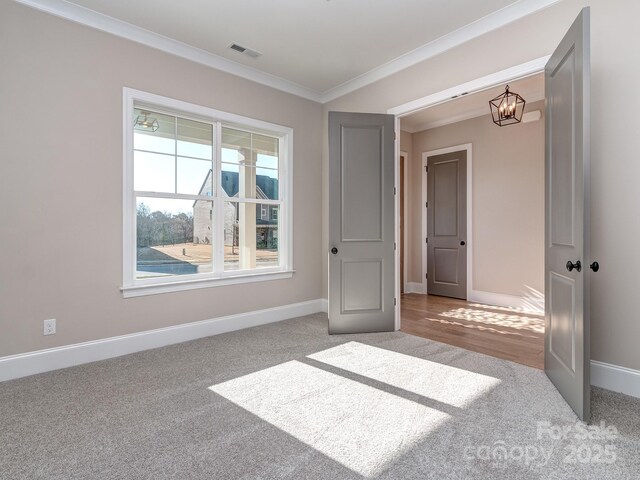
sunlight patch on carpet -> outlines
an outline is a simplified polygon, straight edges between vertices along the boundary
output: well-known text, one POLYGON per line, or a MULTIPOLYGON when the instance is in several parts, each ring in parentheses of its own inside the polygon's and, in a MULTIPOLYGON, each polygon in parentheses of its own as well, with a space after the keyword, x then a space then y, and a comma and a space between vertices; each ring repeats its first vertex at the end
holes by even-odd
POLYGON ((308 356, 308 358, 411 392, 442 403, 461 408, 468 407, 471 403, 497 386, 501 380, 485 375, 439 363, 356 342, 349 342, 308 356))
POLYGON ((379 475, 397 458, 414 447, 449 418, 448 414, 401 397, 297 361, 291 361, 209 387, 213 391, 355 472, 369 478, 379 475))

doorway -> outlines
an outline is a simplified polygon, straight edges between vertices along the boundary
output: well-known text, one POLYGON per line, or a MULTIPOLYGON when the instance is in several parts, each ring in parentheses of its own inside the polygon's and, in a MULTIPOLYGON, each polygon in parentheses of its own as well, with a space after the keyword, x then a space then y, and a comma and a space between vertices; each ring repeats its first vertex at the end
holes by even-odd
POLYGON ((505 88, 505 83, 475 94, 469 94, 432 108, 428 114, 411 115, 402 119, 403 143, 411 142, 411 149, 418 160, 419 181, 406 201, 414 209, 403 222, 419 223, 408 248, 409 285, 420 285, 401 296, 401 330, 410 333, 538 368, 543 368, 544 334, 544 140, 544 79, 541 73, 508 83, 527 99, 526 121, 519 125, 501 128, 493 123, 486 100, 505 88))

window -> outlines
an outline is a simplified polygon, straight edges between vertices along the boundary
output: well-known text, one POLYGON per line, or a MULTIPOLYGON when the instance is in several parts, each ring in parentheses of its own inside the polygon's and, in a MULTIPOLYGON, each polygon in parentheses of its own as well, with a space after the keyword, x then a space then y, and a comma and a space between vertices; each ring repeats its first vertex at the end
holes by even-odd
POLYGON ((123 292, 126 297, 219 285, 291 277, 291 156, 292 129, 125 88, 124 217, 124 267, 123 292))

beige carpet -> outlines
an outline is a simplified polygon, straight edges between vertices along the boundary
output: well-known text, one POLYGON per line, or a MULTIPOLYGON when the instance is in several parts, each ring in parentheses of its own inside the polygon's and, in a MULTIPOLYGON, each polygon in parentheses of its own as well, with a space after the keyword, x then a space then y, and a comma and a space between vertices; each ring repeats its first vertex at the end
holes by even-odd
POLYGON ((586 431, 541 371, 402 333, 332 336, 326 335, 326 315, 314 315, 8 382, 0 384, 0 479, 362 479, 583 479, 631 479, 640 478, 640 400, 594 388, 593 396, 594 428, 586 431))

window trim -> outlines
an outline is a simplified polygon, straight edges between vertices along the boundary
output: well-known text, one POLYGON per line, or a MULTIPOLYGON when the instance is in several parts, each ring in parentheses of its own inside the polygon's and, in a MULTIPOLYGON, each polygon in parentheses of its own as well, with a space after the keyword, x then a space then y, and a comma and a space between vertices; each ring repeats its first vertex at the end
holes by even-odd
MULTIPOLYGON (((123 92, 123 279, 121 289, 124 298, 218 286, 291 278, 294 272, 293 265, 293 129, 291 128, 222 111, 142 91, 124 87, 123 92), (255 133, 275 136, 279 138, 279 193, 280 197, 279 228, 279 253, 281 266, 273 268, 228 271, 224 272, 139 279, 135 279, 136 263, 136 203, 133 181, 133 123, 134 107, 135 103, 144 105, 164 113, 183 116, 188 119, 201 120, 214 123, 215 149, 219 148, 221 140, 221 124, 255 133)), ((223 239, 223 224, 213 224, 217 242, 223 239)), ((217 254, 213 261, 218 262, 223 261, 223 249, 216 249, 217 254)), ((213 209, 223 209, 222 202, 216 201, 213 209)), ((217 174, 221 167, 219 159, 214 165, 217 174)), ((215 201, 216 196, 212 196, 210 200, 215 201)))

